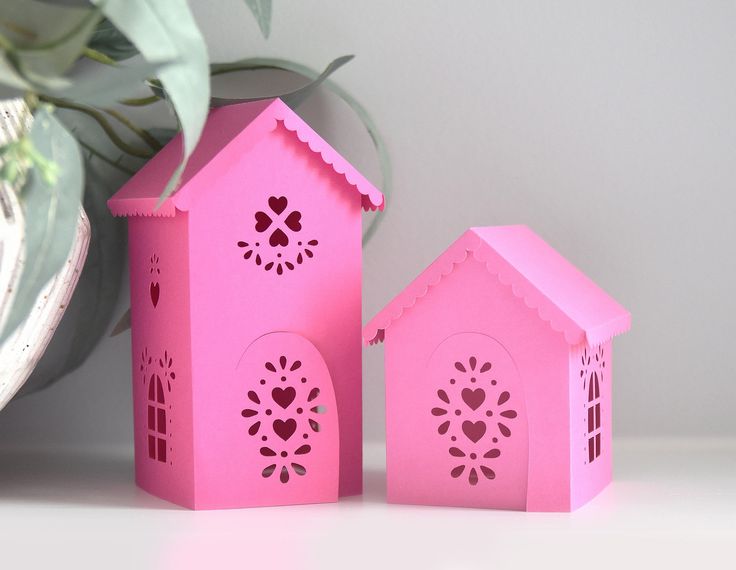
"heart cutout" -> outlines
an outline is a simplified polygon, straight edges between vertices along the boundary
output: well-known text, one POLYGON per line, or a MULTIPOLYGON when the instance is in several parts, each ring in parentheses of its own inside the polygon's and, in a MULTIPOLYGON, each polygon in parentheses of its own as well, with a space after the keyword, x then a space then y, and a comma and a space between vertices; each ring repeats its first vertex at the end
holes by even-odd
POLYGON ((296 390, 292 387, 288 387, 284 389, 277 387, 272 390, 272 398, 274 402, 284 409, 288 408, 289 406, 294 400, 296 396, 296 390))
POLYGON ((470 409, 474 411, 478 409, 483 403, 486 397, 485 392, 482 388, 478 388, 474 390, 469 388, 464 388, 461 392, 461 396, 463 400, 470 409))
POLYGON ((277 228, 271 235, 269 239, 269 243, 272 247, 281 246, 287 246, 289 242, 288 237, 280 228, 277 228))
POLYGON ((160 297, 160 288, 159 283, 151 283, 150 288, 150 296, 154 309, 157 305, 160 297))
MULTIPOLYGON (((282 440, 286 441, 293 435, 296 430, 297 425, 296 421, 292 418, 285 421, 279 419, 273 420, 273 430, 282 440)), ((485 425, 484 430, 485 432, 485 425)))
POLYGON ((287 198, 283 196, 279 197, 270 197, 268 200, 268 204, 272 211, 278 215, 280 215, 286 208, 288 204, 287 198))
POLYGON ((256 224, 255 228, 257 232, 263 232, 267 230, 270 226, 272 222, 271 218, 266 213, 261 211, 257 211, 255 215, 256 224))
POLYGON ((301 213, 298 211, 294 211, 289 214, 285 220, 285 224, 288 228, 294 232, 299 232, 302 228, 300 221, 301 219, 301 213))
POLYGON ((486 433, 486 424, 482 421, 473 422, 465 420, 462 424, 462 431, 473 443, 477 443, 486 433))

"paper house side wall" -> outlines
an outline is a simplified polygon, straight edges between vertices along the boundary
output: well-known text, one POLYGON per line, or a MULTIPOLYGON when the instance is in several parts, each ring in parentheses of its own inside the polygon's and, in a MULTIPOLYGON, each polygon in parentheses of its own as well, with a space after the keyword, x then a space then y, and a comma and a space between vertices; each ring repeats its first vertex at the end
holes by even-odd
POLYGON ((570 410, 571 466, 571 497, 572 509, 576 509, 594 497, 612 480, 612 343, 610 340, 594 348, 584 344, 570 348, 570 410))
MULTIPOLYGON (((263 484, 275 484, 261 476, 264 458, 237 451, 250 436, 249 430, 255 422, 240 415, 249 405, 248 392, 262 390, 257 376, 242 369, 250 346, 271 333, 293 333, 315 348, 325 364, 335 391, 336 407, 327 403, 327 414, 339 412, 339 441, 332 446, 339 451, 340 494, 353 494, 361 491, 361 253, 361 196, 294 135, 279 126, 242 157, 229 149, 217 156, 207 168, 207 178, 195 182, 217 188, 217 192, 199 191, 190 211, 190 233, 193 364, 195 400, 196 506, 205 508, 236 504, 268 504, 312 502, 330 480, 327 472, 323 482, 290 494, 276 481, 277 497, 265 495, 263 484)), ((284 353, 290 368, 294 360, 284 353)))
POLYGON ((387 327, 385 334, 387 425, 387 495, 390 502, 458 505, 537 510, 568 510, 570 503, 568 347, 561 334, 556 333, 480 263, 471 254, 387 327), (487 361, 493 366, 483 371, 487 361))
POLYGON ((189 506, 193 505, 192 412, 189 328, 189 300, 187 234, 187 214, 181 213, 171 218, 129 217, 129 247, 131 298, 133 393, 136 481, 143 489, 173 502, 189 506))

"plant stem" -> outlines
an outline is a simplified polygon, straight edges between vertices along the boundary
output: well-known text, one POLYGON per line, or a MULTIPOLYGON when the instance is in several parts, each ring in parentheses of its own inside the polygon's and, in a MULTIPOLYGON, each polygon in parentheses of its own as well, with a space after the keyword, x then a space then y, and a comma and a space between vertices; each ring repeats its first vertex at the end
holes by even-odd
POLYGON ((157 102, 161 100, 158 96, 154 94, 148 97, 138 98, 125 99, 120 101, 121 104, 128 106, 146 106, 157 102))
POLYGON ((85 57, 106 65, 115 66, 117 65, 117 62, 105 54, 97 50, 87 47, 85 47, 82 53, 85 57))
POLYGON ((90 145, 77 137, 77 142, 86 150, 92 155, 106 163, 122 172, 131 176, 135 174, 135 171, 124 166, 118 162, 106 156, 100 152, 95 149, 90 145))
POLYGON ((163 147, 155 137, 147 130, 137 126, 121 113, 113 109, 105 108, 104 111, 109 115, 114 118, 141 138, 152 150, 157 151, 161 150, 163 147))
POLYGON ((38 96, 35 92, 31 91, 26 91, 23 96, 24 101, 29 110, 32 116, 38 106, 39 101, 38 96))
POLYGON ((87 115, 94 119, 100 126, 114 144, 119 148, 128 154, 139 158, 150 159, 154 154, 146 149, 142 149, 127 143, 118 135, 102 113, 93 108, 62 99, 46 95, 39 95, 39 99, 52 104, 60 108, 64 108, 78 111, 87 115))
POLYGON ((273 69, 274 65, 264 64, 242 64, 234 63, 232 64, 218 64, 221 66, 216 69, 211 68, 210 75, 212 77, 223 74, 242 71, 249 71, 263 69, 273 69))

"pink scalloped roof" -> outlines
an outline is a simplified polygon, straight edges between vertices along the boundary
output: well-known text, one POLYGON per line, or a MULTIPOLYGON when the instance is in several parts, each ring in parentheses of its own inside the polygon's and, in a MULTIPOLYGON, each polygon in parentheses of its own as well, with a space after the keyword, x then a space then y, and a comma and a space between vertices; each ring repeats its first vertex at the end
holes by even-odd
POLYGON ((510 288, 513 295, 520 299, 554 330, 563 334, 568 344, 575 345, 585 341, 594 346, 628 330, 631 324, 630 313, 530 229, 525 226, 478 227, 469 229, 366 325, 362 335, 367 345, 383 341, 385 330, 406 311, 411 309, 450 273, 471 255, 486 265, 489 272, 510 288))
POLYGON ((217 108, 210 113, 200 140, 183 173, 179 189, 156 209, 159 196, 180 160, 182 149, 181 135, 178 135, 159 152, 108 201, 108 206, 114 216, 133 216, 137 215, 170 217, 175 215, 176 210, 186 211, 191 207, 194 192, 207 184, 189 184, 206 171, 208 163, 228 145, 237 143, 239 152, 247 152, 267 133, 279 127, 291 132, 312 151, 362 195, 362 207, 366 210, 382 210, 384 206, 384 195, 363 176, 280 99, 252 102, 217 108))

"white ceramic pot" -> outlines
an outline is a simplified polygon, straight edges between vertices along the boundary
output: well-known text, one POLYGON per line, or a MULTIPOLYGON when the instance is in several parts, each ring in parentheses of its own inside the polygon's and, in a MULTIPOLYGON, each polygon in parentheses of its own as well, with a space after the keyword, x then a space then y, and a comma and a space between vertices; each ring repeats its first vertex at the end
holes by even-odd
MULTIPOLYGON (((79 217, 71 250, 64 265, 41 291, 29 316, 0 347, 0 410, 5 406, 26 381, 43 355, 68 305, 85 261, 90 239, 90 225, 84 210, 80 207, 79 217)), ((23 241, 25 222, 23 209, 18 197, 17 190, 6 183, 0 181, 0 329, 8 317, 25 260, 25 250, 23 241)), ((17 138, 29 128, 31 119, 28 108, 21 100, 0 101, 0 145, 17 138)))

